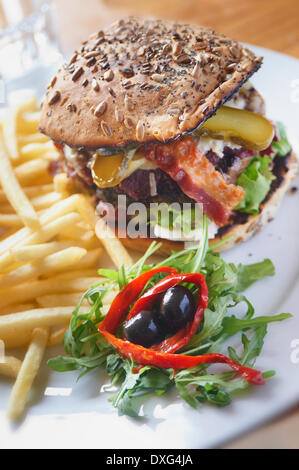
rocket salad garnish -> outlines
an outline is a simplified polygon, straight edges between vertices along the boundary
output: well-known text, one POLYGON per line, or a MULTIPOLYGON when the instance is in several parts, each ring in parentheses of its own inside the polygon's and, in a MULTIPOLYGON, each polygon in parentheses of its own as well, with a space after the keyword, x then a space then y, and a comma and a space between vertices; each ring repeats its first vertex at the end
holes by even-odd
POLYGON ((221 406, 229 404, 233 393, 249 387, 251 383, 260 384, 273 375, 273 371, 261 372, 254 369, 255 361, 261 352, 268 324, 286 319, 290 314, 282 314, 274 316, 255 316, 254 308, 242 292, 252 284, 262 278, 274 275, 274 267, 269 259, 254 264, 237 266, 226 262, 207 246, 207 221, 204 216, 203 238, 198 248, 191 247, 172 255, 160 263, 150 264, 148 260, 160 246, 154 242, 136 264, 129 268, 122 267, 119 271, 102 268, 98 273, 106 278, 86 292, 74 311, 64 341, 65 350, 68 356, 50 359, 48 363, 55 371, 81 370, 80 376, 97 367, 104 367, 111 378, 111 385, 118 387, 118 392, 110 399, 120 413, 135 417, 140 416, 142 397, 151 393, 162 395, 174 386, 182 398, 195 409, 199 403, 208 402, 221 406), (106 316, 103 307, 103 300, 106 294, 119 289, 106 316), (241 332, 241 354, 229 345, 230 338, 241 332), (232 370, 217 373, 213 369, 212 363, 226 363, 232 370), (80 306, 85 298, 90 304, 90 313, 80 314, 80 306), (238 316, 230 313, 233 307, 238 316))

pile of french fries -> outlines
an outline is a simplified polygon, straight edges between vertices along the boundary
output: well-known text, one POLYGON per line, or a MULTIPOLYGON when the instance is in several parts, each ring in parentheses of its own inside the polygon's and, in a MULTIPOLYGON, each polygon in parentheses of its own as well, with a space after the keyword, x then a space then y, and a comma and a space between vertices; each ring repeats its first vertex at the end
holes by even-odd
MULTIPOLYGON (((30 391, 41 365, 46 347, 61 344, 74 308, 84 292, 99 281, 98 271, 101 261, 101 255, 104 248, 116 266, 132 264, 131 257, 117 238, 112 235, 108 237, 101 235, 108 230, 103 221, 96 216, 93 206, 86 196, 75 193, 72 184, 63 172, 52 177, 49 171, 49 163, 59 158, 56 148, 48 138, 38 132, 39 114, 36 97, 30 97, 6 109, 1 116, 0 127, 0 312, 0 340, 5 352, 4 357, 0 359, 0 375, 10 377, 14 382, 8 406, 8 416, 15 420, 24 414, 30 391), (9 350, 24 350, 22 361, 9 350)), ((112 292, 106 298, 107 310, 116 292, 112 292)), ((83 309, 89 310, 88 305, 83 303, 83 309)))

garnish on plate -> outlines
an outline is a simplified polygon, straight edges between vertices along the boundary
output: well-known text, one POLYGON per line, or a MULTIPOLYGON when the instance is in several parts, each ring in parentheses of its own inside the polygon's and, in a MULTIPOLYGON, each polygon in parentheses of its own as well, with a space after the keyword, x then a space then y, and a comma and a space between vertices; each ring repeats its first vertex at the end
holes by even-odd
MULTIPOLYGON (((255 282, 265 277, 274 275, 274 266, 269 259, 253 264, 236 266, 225 261, 208 247, 207 218, 204 216, 202 240, 197 248, 191 247, 176 253, 157 263, 148 263, 149 259, 160 247, 155 241, 147 251, 133 266, 116 270, 102 269, 98 272, 107 279, 90 288, 84 295, 74 311, 64 342, 66 357, 59 356, 48 361, 50 367, 57 371, 81 370, 80 377, 96 367, 104 367, 111 378, 111 385, 119 388, 111 400, 120 413, 135 417, 140 416, 143 397, 151 393, 162 395, 174 386, 179 394, 189 405, 196 407, 200 403, 207 402, 222 406, 230 403, 233 393, 248 388, 250 383, 261 384, 273 375, 273 371, 261 372, 253 368, 261 351, 269 323, 281 321, 290 317, 288 313, 272 316, 255 316, 254 307, 242 292, 255 282), (156 321, 156 327, 161 329, 160 335, 154 336, 142 347, 141 340, 129 341, 126 332, 127 324, 139 315, 163 315, 161 304, 166 292, 176 286, 185 286, 194 300, 195 311, 191 304, 191 312, 185 323, 173 329, 156 321), (106 316, 103 307, 103 299, 110 292, 118 292, 106 316), (241 332, 241 352, 230 345, 230 338, 241 332), (80 306, 85 298, 90 302, 89 313, 80 313, 80 306), (213 364, 221 362, 230 366, 230 371, 215 370, 213 364), (227 356, 221 352, 226 349, 227 356), (245 314, 242 308, 245 304, 245 314)), ((144 316, 145 336, 149 324, 144 316)))

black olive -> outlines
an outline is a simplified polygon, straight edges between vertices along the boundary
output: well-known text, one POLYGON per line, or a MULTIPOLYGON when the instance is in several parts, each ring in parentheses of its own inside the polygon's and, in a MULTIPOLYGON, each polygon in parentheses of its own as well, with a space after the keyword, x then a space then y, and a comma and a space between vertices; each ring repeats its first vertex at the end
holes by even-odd
POLYGON ((162 341, 165 337, 163 329, 156 316, 154 312, 148 311, 142 311, 134 317, 125 323, 124 328, 124 335, 127 340, 131 342, 145 347, 149 347, 162 341))
POLYGON ((193 320, 195 312, 195 301, 193 296, 189 289, 181 285, 177 285, 169 289, 165 292, 160 300, 160 314, 163 319, 167 329, 167 333, 174 334, 182 328, 188 323, 193 320))

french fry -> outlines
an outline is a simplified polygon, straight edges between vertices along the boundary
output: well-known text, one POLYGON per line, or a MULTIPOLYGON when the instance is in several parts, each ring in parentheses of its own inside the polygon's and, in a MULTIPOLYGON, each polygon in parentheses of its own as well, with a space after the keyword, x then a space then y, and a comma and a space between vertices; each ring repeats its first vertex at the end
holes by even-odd
MULTIPOLYGON (((77 293, 63 294, 55 294, 42 296, 36 298, 36 301, 41 307, 50 308, 56 307, 57 305, 64 306, 76 306, 79 301, 84 293, 82 291, 77 293)), ((116 289, 115 291, 111 291, 106 294, 103 299, 103 305, 110 305, 118 293, 116 289)), ((88 305, 86 298, 81 305, 88 305)))
POLYGON ((5 227, 9 228, 14 227, 15 229, 19 228, 23 225, 22 221, 18 215, 14 214, 7 214, 3 213, 5 214, 0 214, 0 227, 5 227))
POLYGON ((41 223, 42 225, 49 222, 54 220, 57 218, 74 211, 77 211, 79 206, 80 196, 78 195, 74 195, 62 200, 55 204, 50 208, 47 211, 41 219, 41 223))
MULTIPOLYGON (((15 160, 19 158, 18 144, 17 139, 17 134, 20 130, 20 125, 19 121, 23 113, 35 111, 33 110, 36 109, 36 97, 31 96, 21 100, 23 101, 18 100, 18 104, 13 104, 7 109, 5 118, 3 122, 3 134, 6 146, 8 150, 9 155, 12 160, 15 160)), ((38 129, 36 124, 35 131, 38 129)))
POLYGON ((33 232, 26 228, 23 228, 18 231, 13 233, 2 240, 0 242, 0 255, 5 254, 8 250, 22 241, 33 232))
MULTIPOLYGON (((0 205, 0 213, 4 215, 10 215, 8 214, 15 215, 16 215, 14 211, 14 210, 10 204, 2 204, 4 205, 0 205)), ((20 221, 21 227, 23 224, 21 218, 20 221)))
POLYGON ((38 117, 40 113, 37 109, 37 101, 36 96, 34 96, 30 90, 27 95, 22 97, 18 96, 19 91, 16 91, 10 99, 11 103, 11 107, 14 112, 16 123, 16 133, 22 133, 23 125, 24 120, 31 122, 35 119, 36 127, 36 131, 38 126, 38 117))
POLYGON ((0 138, 0 181, 3 189, 10 203, 14 209, 26 226, 36 231, 39 227, 39 220, 37 215, 32 205, 27 197, 23 191, 15 175, 4 147, 2 144, 0 138))
MULTIPOLYGON (((91 278, 96 278, 98 275, 98 270, 94 268, 89 268, 91 269, 71 270, 66 272, 55 274, 55 279, 64 280, 69 280, 88 277, 91 278)), ((48 276, 49 279, 52 279, 53 276, 48 276)))
POLYGON ((56 241, 26 246, 14 247, 11 251, 15 260, 19 262, 27 262, 43 258, 51 254, 72 246, 70 242, 59 242, 56 241))
POLYGON ((88 240, 94 237, 94 232, 90 230, 86 230, 86 228, 82 227, 80 227, 77 223, 77 225, 70 227, 68 227, 62 231, 60 235, 63 239, 67 239, 75 241, 88 240))
POLYGON ((99 218, 95 226, 95 231, 97 236, 104 246, 111 259, 116 267, 120 268, 122 265, 126 267, 132 266, 133 264, 132 258, 116 236, 112 232, 112 231, 105 222, 104 220, 99 218))
MULTIPOLYGON (((73 195, 68 198, 58 202, 48 209, 47 210, 44 215, 42 215, 40 219, 40 223, 42 227, 50 222, 67 214, 76 210, 79 204, 78 195, 73 195)), ((23 241, 32 235, 32 233, 28 228, 24 228, 19 231, 8 238, 0 242, 0 254, 5 252, 23 241)), ((38 243, 40 242, 31 240, 27 243, 38 243)), ((72 221, 70 225, 77 222, 72 221)), ((76 220, 79 221, 80 217, 76 220)), ((62 230, 62 227, 59 229, 62 230)))
POLYGON ((1 231, 0 242, 6 239, 6 238, 11 236, 16 233, 16 229, 14 228, 7 228, 1 227, 0 233, 1 231))
POLYGON ((18 137, 18 144, 21 146, 28 145, 26 144, 33 143, 44 143, 49 141, 49 138, 45 135, 38 132, 31 134, 19 134, 18 137))
POLYGON ((55 191, 60 193, 65 196, 72 194, 76 192, 76 189, 74 184, 71 179, 67 177, 68 176, 64 173, 60 173, 54 176, 54 183, 55 191))
POLYGON ((58 159, 59 155, 52 142, 53 141, 48 141, 44 143, 29 143, 23 146, 20 151, 20 157, 29 160, 43 157, 46 153, 50 151, 54 153, 58 159))
POLYGON ((72 268, 79 269, 87 269, 96 266, 98 262, 98 260, 102 252, 102 248, 96 248, 98 249, 91 250, 84 255, 76 264, 76 266, 72 265, 72 268))
MULTIPOLYGON (((45 296, 37 297, 36 301, 41 307, 48 308, 54 308, 58 305, 62 307, 67 306, 71 306, 74 308, 82 297, 83 293, 79 292, 81 293, 61 294, 54 294, 45 296)), ((84 298, 83 305, 88 305, 87 301, 84 298)))
POLYGON ((41 195, 31 199, 31 202, 33 206, 36 210, 40 210, 45 209, 50 207, 54 204, 61 200, 61 194, 60 194, 56 192, 53 192, 42 195, 41 195))
MULTIPOLYGON (((48 185, 44 185, 28 187, 23 188, 23 190, 27 197, 31 198, 38 197, 43 195, 54 191, 54 185, 52 184, 46 184, 48 185)), ((0 193, 0 203, 5 203, 8 201, 4 191, 1 188, 0 193)))
POLYGON ((48 161, 42 158, 36 158, 38 159, 31 160, 21 164, 14 169, 16 177, 17 177, 21 185, 25 186, 31 184, 37 183, 38 184, 47 183, 51 183, 51 177, 48 171, 48 165, 49 165, 48 161))
MULTIPOLYGON (((38 211, 43 210, 50 207, 51 206, 62 198, 61 194, 54 192, 50 193, 48 193, 31 199, 31 203, 34 209, 38 211)), ((4 205, 0 205, 0 212, 3 213, 8 214, 12 212, 13 210, 12 206, 8 204, 4 205)))
POLYGON ((108 226, 103 219, 97 216, 94 209, 90 203, 86 198, 82 196, 79 202, 79 207, 78 209, 86 222, 89 223, 90 227, 95 230, 97 236, 104 246, 111 259, 115 265, 119 268, 123 265, 128 267, 133 265, 133 261, 129 254, 114 233, 108 226))
POLYGON ((66 280, 63 282, 55 277, 42 280, 28 281, 6 289, 0 289, 0 320, 1 318, 1 310, 10 305, 21 303, 25 303, 33 301, 38 297, 45 295, 57 293, 63 293, 82 292, 99 283, 103 279, 99 277, 93 277, 81 278, 66 280))
MULTIPOLYGON (((42 227, 42 229, 37 232, 32 234, 26 229, 22 229, 18 232, 10 237, 0 242, 0 269, 4 269, 8 265, 13 262, 13 257, 11 253, 6 251, 17 245, 24 245, 32 243, 40 243, 44 241, 47 241, 64 228, 75 223, 81 218, 77 213, 72 213, 64 216, 42 227)), ((67 199, 61 201, 53 206, 43 214, 40 219, 41 225, 46 224, 46 222, 50 221, 71 209, 76 207, 78 201, 77 198, 78 196, 74 195, 67 199)))
MULTIPOLYGON (((25 238, 19 242, 19 246, 22 246, 32 244, 36 244, 40 243, 45 242, 54 237, 63 227, 67 226, 72 223, 76 223, 80 219, 80 215, 76 213, 71 213, 63 216, 58 219, 48 223, 43 226, 42 229, 36 232, 29 234, 27 238, 25 238)), ((0 270, 3 270, 12 263, 13 263, 14 259, 13 255, 11 251, 7 251, 0 255, 0 270)))
POLYGON ((50 335, 47 346, 50 347, 59 345, 63 343, 63 339, 68 327, 63 327, 50 334, 50 335))
POLYGON ((16 313, 24 311, 29 310, 36 308, 36 305, 33 303, 24 303, 26 304, 11 305, 2 309, 1 310, 1 315, 5 315, 13 313, 16 313))
POLYGON ((61 271, 74 265, 78 265, 81 259, 87 252, 83 248, 75 247, 70 247, 47 256, 43 259, 31 263, 25 264, 0 277, 0 288, 8 287, 28 280, 39 276, 45 273, 61 271))
POLYGON ((38 328, 33 331, 32 339, 25 356, 11 393, 8 410, 8 416, 12 419, 17 419, 21 417, 25 409, 29 393, 40 366, 48 340, 49 332, 47 328, 38 328))
POLYGON ((40 111, 36 111, 35 109, 30 109, 32 110, 24 111, 21 113, 19 113, 19 118, 17 123, 17 127, 18 133, 33 134, 31 133, 37 132, 38 128, 40 115, 40 111))
POLYGON ((96 214, 94 208, 87 198, 80 194, 80 198, 78 200, 78 209, 86 223, 89 225, 92 230, 95 230, 95 226, 99 218, 96 214))
POLYGON ((112 291, 108 291, 103 298, 102 301, 104 305, 110 305, 114 299, 117 295, 119 291, 117 290, 110 290, 112 291))
MULTIPOLYGON (((97 269, 95 269, 99 258, 102 252, 102 248, 96 248, 98 249, 91 250, 84 255, 77 263, 69 267, 69 271, 62 273, 55 273, 55 279, 75 279, 79 277, 93 277, 97 276, 97 269), (74 270, 74 272, 71 271, 74 270)), ((53 276, 52 272, 49 271, 43 275, 49 277, 53 276)))
POLYGON ((98 248, 102 248, 102 245, 98 239, 94 234, 93 237, 89 238, 88 236, 88 240, 84 239, 76 242, 76 245, 80 246, 88 250, 92 250, 98 248))
POLYGON ((32 330, 22 330, 22 332, 17 331, 17 332, 12 331, 12 332, 7 333, 4 335, 2 335, 1 340, 4 341, 5 347, 6 350, 11 349, 25 348, 30 342, 32 337, 32 330))
POLYGON ((14 114, 10 111, 8 111, 8 113, 6 117, 3 122, 3 135, 5 143, 6 146, 11 160, 16 160, 19 158, 19 154, 18 145, 16 134, 16 124, 14 114))
POLYGON ((68 239, 62 235, 62 233, 58 234, 57 239, 60 242, 67 242, 72 244, 73 245, 80 246, 88 250, 90 250, 98 248, 102 248, 102 244, 94 234, 92 237, 88 237, 88 239, 74 240, 68 239))
MULTIPOLYGON (((0 337, 5 337, 5 335, 20 332, 27 330, 38 328, 66 325, 71 317, 74 306, 66 306, 68 307, 44 308, 35 309, 24 312, 12 314, 4 316, 0 316, 0 337)), ((82 307, 82 313, 88 313, 90 307, 82 307)))
POLYGON ((22 361, 12 356, 6 356, 4 362, 0 362, 0 375, 4 375, 4 376, 12 378, 16 378, 18 375, 22 365, 22 361))

